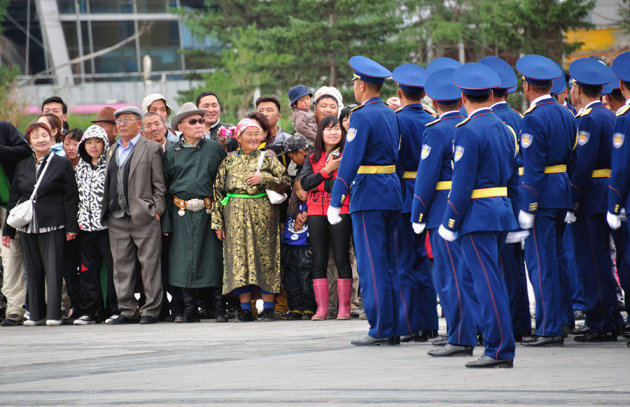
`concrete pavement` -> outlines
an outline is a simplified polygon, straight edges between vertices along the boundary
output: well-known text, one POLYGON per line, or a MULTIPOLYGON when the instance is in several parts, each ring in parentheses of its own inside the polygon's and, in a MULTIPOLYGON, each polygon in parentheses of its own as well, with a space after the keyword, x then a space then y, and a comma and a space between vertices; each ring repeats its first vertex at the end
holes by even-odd
MULTIPOLYGON (((0 406, 65 406, 76 405, 109 406, 255 405, 259 406, 336 404, 345 406, 372 405, 519 405, 526 406, 591 405, 630 406, 630 350, 622 338, 616 343, 592 344, 577 343, 570 337, 561 348, 530 349, 517 345, 514 369, 472 370, 463 366, 471 357, 433 358, 427 355, 430 344, 414 343, 391 347, 354 347, 348 342, 367 333, 367 322, 358 320, 334 321, 287 321, 219 324, 209 321, 196 324, 159 323, 154 325, 30 327, 0 327, 0 406)), ((476 347, 475 358, 482 354, 482 347, 476 347)))

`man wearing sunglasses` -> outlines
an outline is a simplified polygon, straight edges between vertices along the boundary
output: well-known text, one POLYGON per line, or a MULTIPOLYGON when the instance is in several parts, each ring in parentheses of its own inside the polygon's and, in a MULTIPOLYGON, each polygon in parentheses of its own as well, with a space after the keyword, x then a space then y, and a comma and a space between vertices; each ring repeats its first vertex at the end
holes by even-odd
POLYGON ((147 324, 157 322, 162 300, 162 289, 160 255, 161 251, 161 238, 160 217, 164 211, 164 195, 165 191, 161 145, 140 135, 142 110, 135 106, 126 106, 114 112, 119 139, 107 153, 107 165, 104 196, 103 217, 108 219, 110 243, 114 266, 114 279, 120 315, 116 315, 106 321, 112 324, 140 323, 147 324), (135 297, 135 283, 140 272, 146 300, 137 312, 138 303, 135 297), (135 266, 139 261, 140 267, 135 266))
POLYGON ((211 301, 215 301, 215 317, 217 322, 227 322, 226 310, 221 295, 223 267, 222 244, 209 226, 214 181, 217 170, 226 153, 221 144, 217 141, 204 137, 204 118, 206 110, 197 108, 192 102, 183 104, 172 121, 173 127, 181 132, 180 141, 167 148, 164 159, 165 180, 168 186, 166 196, 166 209, 162 222, 162 232, 171 236, 169 247, 169 285, 182 288, 184 303, 184 322, 200 322, 199 305, 205 306, 211 301))

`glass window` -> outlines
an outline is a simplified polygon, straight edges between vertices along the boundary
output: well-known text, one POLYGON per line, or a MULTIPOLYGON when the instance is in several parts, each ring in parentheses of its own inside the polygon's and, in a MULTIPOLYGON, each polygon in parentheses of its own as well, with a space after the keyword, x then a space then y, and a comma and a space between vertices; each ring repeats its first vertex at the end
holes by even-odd
POLYGON ((138 13, 167 13, 169 5, 169 0, 136 0, 136 8, 138 13))
POLYGON ((75 13, 75 5, 74 0, 57 0, 59 12, 62 14, 71 14, 75 13))
POLYGON ((153 25, 149 34, 142 35, 140 38, 140 46, 141 56, 148 54, 152 59, 152 71, 178 70, 182 69, 181 62, 181 58, 178 52, 180 43, 179 36, 178 21, 156 21, 153 25))
POLYGON ((133 13, 133 0, 120 0, 116 1, 108 0, 85 0, 89 2, 89 13, 133 13))
MULTIPOLYGON (((131 41, 124 46, 106 54, 95 58, 95 73, 138 72, 135 44, 135 41, 131 41)), ((97 51, 116 44, 134 34, 134 25, 133 21, 114 21, 100 22, 94 21, 92 25, 93 49, 97 51)))

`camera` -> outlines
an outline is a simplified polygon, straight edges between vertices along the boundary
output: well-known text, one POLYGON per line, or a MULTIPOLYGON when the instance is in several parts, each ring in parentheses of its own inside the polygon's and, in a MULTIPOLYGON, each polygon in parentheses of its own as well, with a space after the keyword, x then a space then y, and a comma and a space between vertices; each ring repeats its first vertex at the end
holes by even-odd
POLYGON ((221 137, 228 138, 236 138, 236 128, 234 127, 227 128, 225 127, 221 127, 219 130, 219 134, 221 137))
POLYGON ((339 158, 341 154, 341 152, 337 150, 331 153, 331 156, 335 159, 339 158))

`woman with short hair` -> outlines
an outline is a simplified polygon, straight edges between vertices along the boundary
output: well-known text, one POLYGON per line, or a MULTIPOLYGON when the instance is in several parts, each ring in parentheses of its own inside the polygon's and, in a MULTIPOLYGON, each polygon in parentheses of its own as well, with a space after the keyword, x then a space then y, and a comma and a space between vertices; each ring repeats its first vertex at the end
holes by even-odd
MULTIPOLYGON (((33 157, 25 159, 17 165, 7 208, 9 212, 19 203, 29 200, 37 180, 41 179, 33 204, 32 220, 24 226, 17 229, 21 234, 24 258, 24 264, 27 275, 27 288, 30 319, 24 322, 25 326, 45 325, 61 325, 61 297, 64 242, 75 239, 79 230, 77 222, 78 199, 77 186, 72 166, 68 160, 51 153, 51 147, 55 140, 48 126, 43 123, 34 123, 28 127, 25 134, 27 141, 34 151, 33 157)), ((2 244, 6 247, 10 246, 11 239, 15 236, 16 230, 6 223, 3 228, 2 244)))

